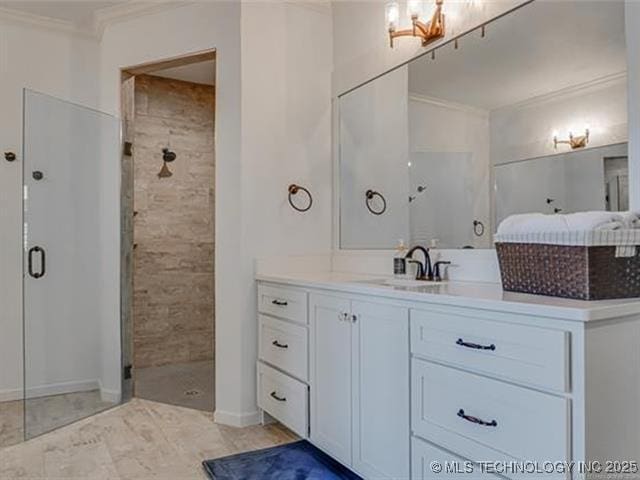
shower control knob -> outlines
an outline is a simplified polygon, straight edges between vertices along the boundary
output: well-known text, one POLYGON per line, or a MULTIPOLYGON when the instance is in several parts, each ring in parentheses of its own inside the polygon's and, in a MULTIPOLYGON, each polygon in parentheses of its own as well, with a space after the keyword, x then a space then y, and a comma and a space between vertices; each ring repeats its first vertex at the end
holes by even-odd
POLYGON ((39 171, 33 171, 32 176, 34 180, 38 181, 43 179, 44 177, 44 176, 43 172, 39 171))

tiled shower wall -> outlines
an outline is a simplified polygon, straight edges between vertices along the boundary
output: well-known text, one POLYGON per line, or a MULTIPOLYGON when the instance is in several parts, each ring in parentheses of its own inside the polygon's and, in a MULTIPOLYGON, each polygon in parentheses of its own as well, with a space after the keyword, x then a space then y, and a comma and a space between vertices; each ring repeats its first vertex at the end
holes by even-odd
POLYGON ((214 181, 215 169, 214 146, 215 87, 144 75, 135 78, 134 164, 134 233, 133 364, 136 368, 214 359, 214 181), (162 150, 165 146, 177 154, 177 159, 167 165, 173 174, 170 178, 158 178, 162 163, 162 150))

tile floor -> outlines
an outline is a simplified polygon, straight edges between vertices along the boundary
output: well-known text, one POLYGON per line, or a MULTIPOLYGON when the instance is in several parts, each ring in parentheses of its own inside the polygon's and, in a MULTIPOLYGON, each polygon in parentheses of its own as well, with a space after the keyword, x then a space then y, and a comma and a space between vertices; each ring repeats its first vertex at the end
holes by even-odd
POLYGON ((30 399, 25 403, 26 415, 26 438, 32 438, 103 411, 116 405, 111 402, 105 402, 101 398, 99 389, 94 391, 77 392, 66 394, 30 399))
POLYGON ((215 411, 214 390, 214 361, 195 362, 134 369, 134 395, 139 398, 211 412, 215 411))
POLYGON ((12 401, 0 402, 0 448, 13 445, 22 441, 24 436, 23 433, 24 424, 23 413, 23 403, 21 399, 17 401, 12 401))
POLYGON ((202 460, 292 442, 298 437, 278 424, 238 429, 215 424, 211 413, 163 404, 134 398, 131 402, 15 446, 0 449, 0 480, 25 479, 105 479, 121 480, 132 479, 186 480, 206 478, 201 466, 202 460))
POLYGON ((23 410, 26 406, 26 424, 27 438, 32 438, 60 427, 113 407, 115 404, 102 401, 98 390, 41 397, 27 400, 25 407, 22 400, 0 403, 0 447, 13 445, 22 441, 24 425, 23 410))

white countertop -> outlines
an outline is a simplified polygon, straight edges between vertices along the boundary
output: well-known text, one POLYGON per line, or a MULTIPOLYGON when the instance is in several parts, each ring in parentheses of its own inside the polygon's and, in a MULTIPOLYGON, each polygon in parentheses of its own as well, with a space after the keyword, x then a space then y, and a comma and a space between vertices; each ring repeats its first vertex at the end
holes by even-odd
POLYGON ((258 274, 256 280, 309 288, 318 288, 344 292, 379 296, 411 301, 421 301, 438 304, 494 310, 585 322, 640 314, 640 298, 592 301, 586 301, 508 292, 504 292, 500 284, 472 282, 455 282, 431 283, 424 286, 410 288, 367 283, 384 277, 377 276, 341 273, 324 273, 267 274, 258 274))

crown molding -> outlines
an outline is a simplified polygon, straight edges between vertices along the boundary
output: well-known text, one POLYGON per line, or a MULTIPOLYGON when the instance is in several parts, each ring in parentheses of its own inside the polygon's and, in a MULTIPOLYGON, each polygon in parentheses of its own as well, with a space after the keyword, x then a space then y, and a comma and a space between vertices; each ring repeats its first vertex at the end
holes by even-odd
POLYGON ((105 29, 110 25, 131 19, 180 7, 193 4, 192 0, 160 0, 142 1, 135 0, 96 10, 93 15, 93 21, 91 25, 84 27, 73 22, 40 15, 33 14, 10 8, 0 7, 0 23, 4 21, 11 24, 17 23, 64 33, 97 39, 101 39, 105 29))
POLYGON ((111 25, 121 22, 140 17, 193 4, 195 2, 188 0, 177 1, 172 0, 139 1, 136 0, 99 9, 94 12, 94 32, 97 37, 101 38, 106 28, 111 25))
POLYGON ((89 29, 82 28, 70 21, 63 20, 50 17, 33 14, 14 9, 4 7, 0 7, 0 22, 7 21, 12 24, 14 23, 46 29, 59 32, 87 37, 95 37, 94 32, 89 29))
POLYGON ((561 98, 566 99, 612 86, 626 81, 627 77, 627 71, 625 70, 594 79, 589 81, 577 84, 545 94, 536 96, 513 104, 497 107, 491 110, 506 110, 524 108, 535 105, 544 104, 544 103, 554 101, 561 98))
POLYGON ((409 92, 408 97, 410 101, 418 102, 428 104, 442 108, 445 108, 451 110, 455 110, 487 118, 490 111, 478 107, 454 102, 434 97, 413 92, 409 92))

